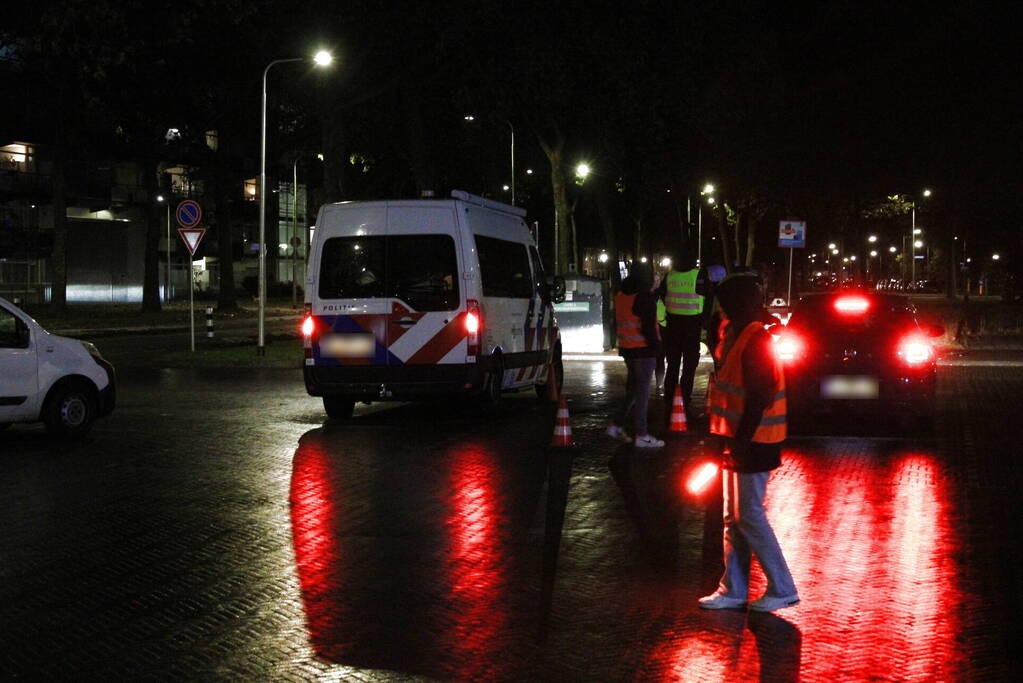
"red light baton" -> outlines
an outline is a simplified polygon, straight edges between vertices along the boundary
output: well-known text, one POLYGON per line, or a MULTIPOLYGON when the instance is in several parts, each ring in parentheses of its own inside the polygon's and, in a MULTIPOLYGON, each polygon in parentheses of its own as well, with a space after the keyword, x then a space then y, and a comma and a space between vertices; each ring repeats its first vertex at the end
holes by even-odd
POLYGON ((689 478, 686 484, 686 488, 688 492, 694 495, 698 495, 704 491, 709 483, 716 477, 719 471, 718 464, 711 462, 707 462, 695 470, 689 478))

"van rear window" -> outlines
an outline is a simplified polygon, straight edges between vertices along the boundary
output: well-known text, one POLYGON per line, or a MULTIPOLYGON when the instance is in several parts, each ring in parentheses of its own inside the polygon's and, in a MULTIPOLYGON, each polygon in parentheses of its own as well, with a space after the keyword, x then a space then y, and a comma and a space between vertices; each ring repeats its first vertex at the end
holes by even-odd
POLYGON ((459 305, 457 266, 454 242, 450 235, 400 235, 396 236, 364 236, 334 237, 325 241, 321 257, 319 288, 320 299, 398 298, 416 311, 456 310, 459 305))

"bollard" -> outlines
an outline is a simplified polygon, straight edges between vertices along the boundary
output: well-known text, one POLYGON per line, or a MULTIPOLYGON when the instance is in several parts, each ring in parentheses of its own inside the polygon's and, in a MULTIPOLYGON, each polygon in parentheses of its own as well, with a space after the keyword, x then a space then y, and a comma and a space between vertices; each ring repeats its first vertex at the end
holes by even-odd
POLYGON ((206 322, 207 338, 210 339, 214 338, 213 311, 214 309, 211 307, 206 307, 206 322))

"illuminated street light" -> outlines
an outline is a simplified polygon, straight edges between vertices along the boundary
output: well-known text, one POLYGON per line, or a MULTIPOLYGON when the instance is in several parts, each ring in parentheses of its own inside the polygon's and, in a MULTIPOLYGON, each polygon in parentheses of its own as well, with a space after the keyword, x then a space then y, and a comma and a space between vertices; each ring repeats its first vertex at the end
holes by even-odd
POLYGON ((890 253, 894 253, 897 251, 897 247, 893 245, 891 245, 888 250, 890 253))
POLYGON ((913 242, 913 246, 917 249, 923 247, 923 241, 921 240, 916 240, 913 242))
POLYGON ((532 175, 533 173, 533 169, 529 168, 527 168, 525 172, 528 175, 532 175))
POLYGON ((606 252, 602 252, 598 257, 598 261, 601 263, 605 263, 609 260, 609 256, 606 252))
POLYGON ((665 268, 670 267, 672 262, 670 258, 668 257, 663 257, 660 262, 660 266, 665 268))
POLYGON ((878 253, 876 250, 871 250, 869 253, 871 257, 877 257, 878 253))
MULTIPOLYGON (((277 64, 307 61, 307 58, 291 58, 271 61, 264 69, 262 83, 261 138, 260 201, 259 228, 259 259, 258 282, 258 332, 257 355, 265 355, 265 318, 266 296, 266 205, 266 142, 268 87, 267 89, 268 76, 270 69, 277 64)), ((322 67, 330 65, 333 60, 331 54, 324 50, 316 52, 312 60, 317 66, 322 67)))
POLYGON ((913 234, 916 235, 920 234, 922 233, 922 229, 918 228, 914 228, 916 229, 913 229, 913 234))
POLYGON ((848 263, 849 262, 849 258, 847 257, 843 257, 843 259, 842 259, 844 263, 848 263))
POLYGON ((924 191, 923 189, 922 195, 925 197, 930 197, 932 193, 931 190, 927 189, 925 189, 924 191))
POLYGON ((839 252, 840 251, 836 248, 832 247, 831 249, 831 253, 836 256, 839 252))
POLYGON ((575 174, 577 178, 584 179, 591 173, 591 168, 586 162, 581 162, 576 166, 575 170, 575 174))
POLYGON ((641 257, 640 261, 642 262, 640 263, 647 263, 648 260, 647 257, 641 257))
POLYGON ((709 197, 708 199, 708 203, 712 205, 713 205, 717 202, 716 201, 714 197, 709 197))
POLYGON ((849 257, 850 262, 851 261, 856 261, 857 257, 856 255, 853 255, 849 257))
POLYGON ((875 243, 877 240, 877 236, 872 234, 868 238, 868 242, 871 243, 875 243))
POLYGON ((510 186, 506 184, 502 186, 503 191, 507 192, 510 188, 510 186))
POLYGON ((703 188, 701 194, 708 195, 712 195, 715 191, 715 187, 712 183, 707 183, 703 188))
POLYGON ((835 250, 837 246, 836 243, 832 242, 828 244, 828 249, 831 250, 835 250))
POLYGON ((471 114, 468 114, 463 117, 464 121, 472 122, 475 120, 475 116, 471 114))
POLYGON ((1000 256, 998 253, 994 253, 993 255, 992 253, 992 260, 996 260, 994 261, 1000 260, 1000 256))

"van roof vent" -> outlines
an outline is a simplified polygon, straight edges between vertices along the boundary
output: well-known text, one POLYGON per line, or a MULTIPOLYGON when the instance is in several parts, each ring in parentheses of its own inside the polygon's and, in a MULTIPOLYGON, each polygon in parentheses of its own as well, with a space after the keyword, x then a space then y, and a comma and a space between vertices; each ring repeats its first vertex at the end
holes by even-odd
POLYGON ((452 190, 451 197, 460 200, 464 202, 473 204, 493 210, 522 217, 526 216, 527 212, 524 208, 518 207, 508 204, 488 199, 459 190, 452 190))

